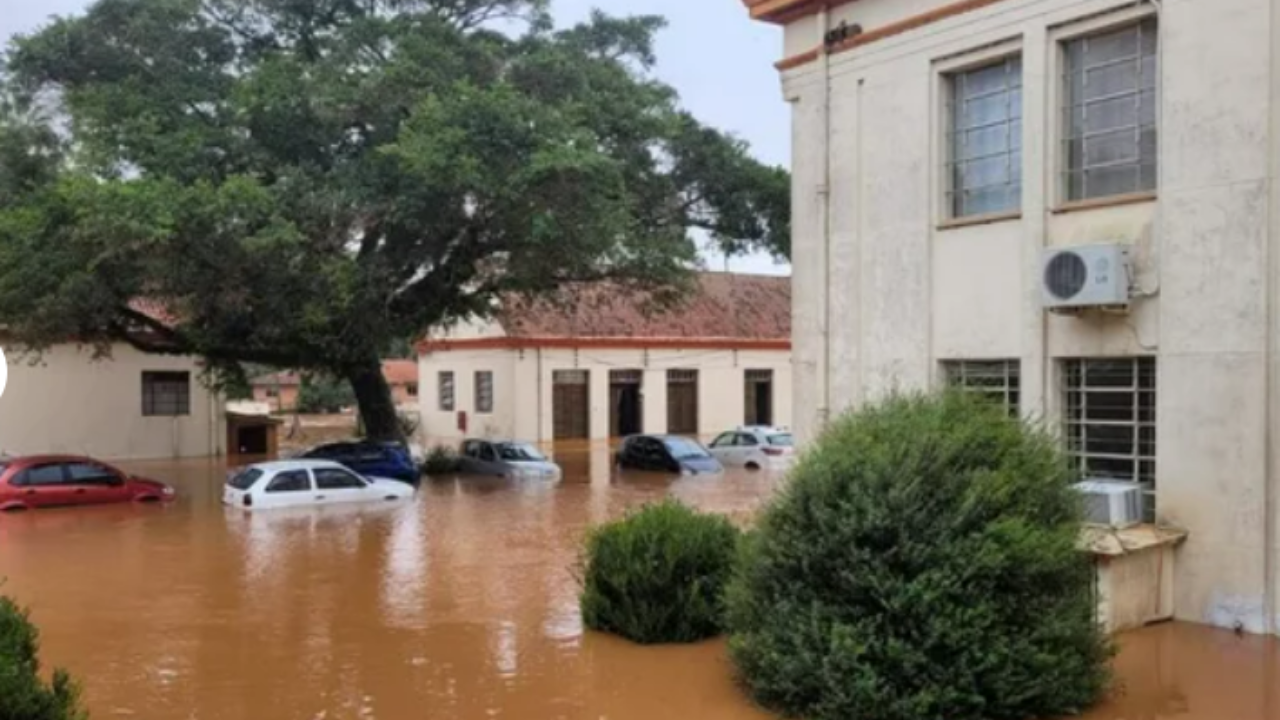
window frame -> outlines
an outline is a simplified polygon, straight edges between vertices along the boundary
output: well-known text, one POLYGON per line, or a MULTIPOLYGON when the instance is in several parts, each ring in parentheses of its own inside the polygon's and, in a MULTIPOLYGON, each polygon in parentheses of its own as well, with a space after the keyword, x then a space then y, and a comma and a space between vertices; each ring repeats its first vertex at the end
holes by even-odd
POLYGON ((315 487, 314 480, 309 469, 298 469, 296 470, 282 470, 274 474, 264 487, 263 492, 269 494, 288 494, 314 491, 315 487), (296 490, 290 490, 274 489, 276 484, 282 477, 289 475, 301 475, 307 481, 307 487, 296 490))
POLYGON ((325 468, 313 468, 310 470, 311 474, 311 481, 315 491, 338 490, 362 490, 368 488, 370 484, 357 474, 347 469, 336 467, 327 467, 325 468), (321 487, 321 473, 326 473, 342 475, 352 479, 357 483, 357 485, 337 487, 321 487))
POLYGON ((1161 126, 1162 76, 1160 44, 1164 39, 1156 8, 1144 5, 1119 9, 1094 17, 1066 24, 1051 30, 1048 40, 1049 62, 1046 71, 1049 111, 1047 121, 1050 143, 1051 176, 1048 180, 1050 190, 1051 212, 1058 213, 1097 206, 1106 206, 1154 200, 1159 194, 1163 140, 1161 126), (1145 191, 1100 196, 1092 199, 1071 200, 1066 181, 1068 172, 1066 110, 1068 95, 1066 84, 1068 43, 1085 37, 1104 34, 1142 23, 1148 20, 1156 21, 1156 46, 1155 117, 1156 137, 1155 162, 1155 188, 1145 191))
POLYGON ((457 404, 457 390, 456 375, 454 371, 441 370, 437 374, 437 405, 440 412, 452 412, 456 410, 457 404))
MULTIPOLYGON (((1082 478, 1099 477, 1133 483, 1142 488, 1147 500, 1145 504, 1146 520, 1153 520, 1158 500, 1159 396, 1159 361, 1155 355, 1116 356, 1063 358, 1058 361, 1059 411, 1064 452, 1082 478), (1090 364, 1129 363, 1133 374, 1130 386, 1126 388, 1115 385, 1082 385, 1074 389, 1071 384, 1074 377, 1085 379, 1088 366, 1090 364), (1088 418, 1088 395, 1121 394, 1127 392, 1132 393, 1132 420, 1088 418), (1088 450, 1084 445, 1089 442, 1087 434, 1090 427, 1101 428, 1132 428, 1131 455, 1088 450), (1109 462, 1131 462, 1133 467, 1130 477, 1088 471, 1087 461, 1092 458, 1109 462), (1079 403, 1073 403, 1073 392, 1083 395, 1079 403), (1149 404, 1143 405, 1143 393, 1149 394, 1149 404), (1080 412, 1079 417, 1072 417, 1075 410, 1080 412), (1078 365, 1079 371, 1073 373, 1073 368, 1078 365)), ((1116 444, 1114 437, 1095 441, 1116 444)))
POLYGON ((140 377, 142 417, 186 417, 191 416, 192 392, 190 371, 174 370, 142 370, 140 377), (168 401, 174 398, 161 398, 156 395, 158 386, 176 386, 180 384, 184 391, 179 395, 174 395, 176 399, 171 405, 168 401))
POLYGON ((1004 407, 1011 417, 1016 418, 1021 417, 1021 403, 1023 390, 1021 386, 1022 374, 1022 360, 1018 358, 955 358, 939 360, 939 369, 942 383, 945 387, 986 397, 1004 407), (994 385, 970 384, 970 380, 989 379, 996 375, 984 375, 978 366, 988 366, 984 369, 992 369, 1000 364, 999 373, 1000 386, 997 392, 994 385))
POLYGON ((473 390, 476 415, 486 415, 493 414, 495 401, 495 383, 493 370, 476 370, 474 374, 474 385, 473 390))
POLYGON ((68 475, 64 462, 45 462, 23 468, 14 479, 12 483, 15 487, 41 488, 46 487, 59 487, 68 484, 68 475), (56 468, 60 477, 56 482, 48 483, 32 483, 29 478, 33 471, 46 469, 47 468, 56 468))
MULTIPOLYGON (((939 71, 941 79, 941 150, 942 222, 964 223, 1021 215, 1023 203, 1023 190, 1025 183, 1025 60, 1020 43, 1015 47, 1006 46, 998 53, 975 53, 959 66, 947 66, 939 71), (1004 120, 963 128, 967 133, 1004 124, 1008 129, 1004 151, 986 156, 960 159, 957 138, 961 132, 958 124, 961 114, 957 110, 957 87, 963 76, 1001 66, 1008 72, 1011 62, 1017 65, 1017 85, 1007 83, 1003 88, 987 95, 993 97, 998 94, 1010 95, 1016 91, 1018 98, 1016 118, 1010 113, 1004 120), (961 193, 972 189, 962 189, 957 182, 957 169, 961 164, 1000 157, 1006 158, 1010 178, 1017 177, 1014 202, 1010 206, 963 213, 959 200, 961 193)), ((975 189, 991 188, 997 185, 985 185, 975 189)), ((1008 109, 1015 107, 1006 100, 1008 109)), ((1012 179, 1004 185, 1014 185, 1012 179)))

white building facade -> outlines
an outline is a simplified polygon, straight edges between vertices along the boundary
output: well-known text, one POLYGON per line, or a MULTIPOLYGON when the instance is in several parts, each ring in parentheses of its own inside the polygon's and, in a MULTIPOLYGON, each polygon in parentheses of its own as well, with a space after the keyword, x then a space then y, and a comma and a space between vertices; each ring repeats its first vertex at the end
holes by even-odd
POLYGON ((196 358, 142 354, 125 344, 114 345, 109 358, 94 359, 92 348, 63 343, 47 350, 37 359, 28 358, 7 347, 8 382, 0 403, 0 452, 11 454, 63 454, 86 455, 106 460, 187 458, 222 455, 226 433, 221 394, 200 385, 201 362, 196 358))
POLYGON ((645 316, 641 300, 624 293, 594 295, 504 309, 494 320, 470 322, 419 344, 419 393, 421 432, 430 443, 467 437, 510 438, 528 441, 597 440, 640 433, 707 436, 744 424, 790 425, 792 380, 789 328, 789 278, 703 274, 694 293, 682 305, 645 316))
POLYGON ((1280 0, 857 0, 744 0, 754 18, 785 25, 782 85, 793 110, 794 396, 798 436, 811 439, 829 417, 899 389, 929 389, 949 383, 982 384, 1024 415, 1049 420, 1085 473, 1140 482, 1151 493, 1153 519, 1190 531, 1177 556, 1173 593, 1177 618, 1258 632, 1280 630, 1280 206, 1280 0), (1067 314, 1045 311, 1044 264, 1047 249, 1121 243, 1132 265, 1127 305, 1067 314))

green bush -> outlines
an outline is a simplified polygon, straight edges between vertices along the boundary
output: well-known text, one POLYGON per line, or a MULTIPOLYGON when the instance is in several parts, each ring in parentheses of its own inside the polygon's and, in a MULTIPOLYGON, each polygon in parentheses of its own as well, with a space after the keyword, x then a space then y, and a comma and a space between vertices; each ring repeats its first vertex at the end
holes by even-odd
POLYGON ((430 476, 447 475, 457 473, 460 467, 459 457, 453 449, 443 446, 435 446, 428 451, 423 463, 423 472, 430 476))
POLYGON ((746 686, 766 708, 809 720, 938 720, 1018 720, 1079 712, 1097 700, 1108 682, 1110 645, 1095 621, 1090 562, 1075 546, 1081 515, 1080 499, 1069 486, 1073 476, 1053 439, 1012 419, 988 404, 955 393, 936 397, 899 397, 836 421, 794 468, 787 488, 767 507, 743 552, 727 593, 730 653, 746 686))
POLYGON ((647 506, 623 519, 595 529, 587 538, 580 604, 586 626, 595 630, 613 633, 642 644, 693 642, 721 634, 723 627, 723 589, 731 573, 740 533, 726 518, 697 512, 674 500, 647 506))
POLYGON ((297 403, 297 411, 304 414, 330 414, 337 413, 347 407, 352 407, 357 404, 354 392, 349 383, 343 379, 320 375, 304 375, 301 381, 297 403))
POLYGON ((25 611, 15 605, 9 598, 0 596, 0 720, 82 720, 86 717, 79 705, 79 691, 75 684, 65 672, 55 669, 51 683, 46 683, 41 679, 38 658, 38 631, 30 622, 25 611))

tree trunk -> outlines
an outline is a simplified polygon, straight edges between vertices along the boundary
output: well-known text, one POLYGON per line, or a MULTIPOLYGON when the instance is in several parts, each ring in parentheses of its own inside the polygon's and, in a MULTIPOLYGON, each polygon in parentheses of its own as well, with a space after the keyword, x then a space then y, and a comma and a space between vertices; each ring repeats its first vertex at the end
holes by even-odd
POLYGON ((406 441, 403 432, 389 386, 382 373, 381 362, 374 361, 347 372, 347 379, 354 392, 366 438, 375 441, 406 441))

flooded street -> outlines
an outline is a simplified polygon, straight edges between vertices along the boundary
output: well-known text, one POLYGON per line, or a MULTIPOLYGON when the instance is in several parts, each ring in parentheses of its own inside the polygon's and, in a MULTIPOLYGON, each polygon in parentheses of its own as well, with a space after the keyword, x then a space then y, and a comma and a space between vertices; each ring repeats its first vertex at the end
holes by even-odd
MULTIPOLYGON (((733 720, 764 718, 733 685, 721 643, 647 649, 583 631, 577 609, 574 567, 583 530, 649 500, 672 494, 698 507, 739 515, 752 511, 775 487, 771 475, 738 473, 711 480, 611 474, 602 448, 560 455, 568 479, 558 487, 468 478, 426 483, 412 505, 248 513, 219 505, 223 467, 203 462, 130 465, 130 469, 176 483, 182 498, 171 507, 130 506, 48 511, 0 517, 0 575, 8 578, 3 590, 34 609, 48 663, 65 666, 84 682, 92 717, 216 720, 559 718, 576 720, 678 718, 733 720)), ((1165 625, 1126 636, 1117 662, 1126 688, 1089 717, 1095 720, 1151 718, 1279 720, 1280 653, 1275 642, 1182 625, 1165 625)))

